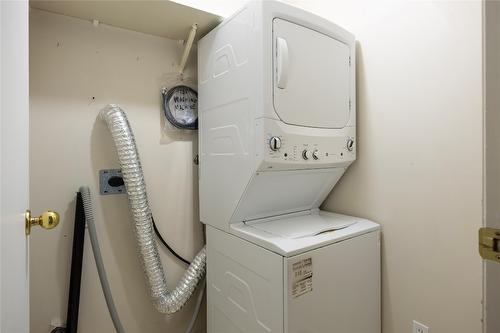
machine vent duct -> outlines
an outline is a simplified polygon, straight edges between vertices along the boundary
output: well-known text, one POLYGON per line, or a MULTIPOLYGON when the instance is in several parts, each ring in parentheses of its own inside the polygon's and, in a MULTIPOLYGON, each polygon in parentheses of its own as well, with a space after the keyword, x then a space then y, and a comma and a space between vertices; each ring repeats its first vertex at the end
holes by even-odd
POLYGON ((111 104, 100 110, 100 117, 105 121, 114 141, 128 197, 130 210, 133 217, 133 228, 136 238, 138 254, 144 270, 145 278, 149 288, 152 299, 156 308, 159 312, 169 314, 177 312, 189 299, 205 273, 206 257, 205 247, 198 253, 173 291, 168 291, 165 275, 154 236, 152 221, 152 214, 149 206, 144 178, 137 148, 135 143, 135 139, 124 111, 117 105, 111 104))

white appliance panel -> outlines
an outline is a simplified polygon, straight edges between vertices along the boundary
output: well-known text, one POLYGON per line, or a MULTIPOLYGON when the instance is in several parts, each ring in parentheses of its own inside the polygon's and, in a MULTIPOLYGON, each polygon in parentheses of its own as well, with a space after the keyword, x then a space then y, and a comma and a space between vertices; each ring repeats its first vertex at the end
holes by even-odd
POLYGON ((320 215, 319 210, 309 214, 302 212, 294 214, 288 214, 286 217, 282 215, 280 218, 269 218, 246 223, 251 227, 273 235, 288 239, 297 239, 307 237, 314 237, 323 233, 332 232, 346 228, 356 223, 356 220, 350 219, 343 219, 342 215, 323 212, 320 215), (337 218, 332 218, 332 216, 339 217, 337 218))
POLYGON ((255 70, 257 59, 254 53, 256 38, 251 38, 254 25, 254 14, 250 8, 245 7, 232 17, 221 24, 198 43, 199 78, 198 82, 199 104, 199 177, 200 219, 205 223, 210 223, 221 228, 227 227, 230 219, 236 208, 237 204, 254 172, 255 147, 254 112, 258 97, 248 84, 248 77, 256 77, 255 70))
MULTIPOLYGON (((339 238, 331 243, 293 256, 284 256, 220 230, 207 226, 207 287, 208 333, 267 333, 271 332, 294 333, 380 333, 380 243, 378 227, 374 229, 366 224, 362 233, 357 229, 352 227, 353 237, 339 238), (300 265, 304 262, 309 264, 301 271, 300 265)), ((341 230, 349 232, 350 226, 341 230)))
POLYGON ((286 288, 285 303, 285 333, 381 333, 380 317, 381 313, 380 276, 380 244, 378 232, 372 232, 367 234, 356 237, 285 259, 285 284, 286 288), (306 277, 294 276, 298 270, 294 266, 310 260, 311 280, 306 277), (301 279, 306 281, 297 281, 301 279))
POLYGON ((355 96, 354 59, 355 55, 354 36, 331 22, 289 5, 276 1, 251 1, 244 8, 228 18, 198 42, 199 97, 199 156, 200 218, 202 222, 230 232, 230 224, 245 220, 286 213, 302 209, 314 209, 337 182, 338 178, 326 176, 321 170, 330 169, 332 174, 348 167, 356 158, 355 96), (303 103, 309 96, 295 97, 293 91, 309 78, 314 77, 313 84, 309 83, 305 89, 313 89, 315 84, 326 80, 325 76, 336 72, 326 85, 321 84, 323 103, 330 103, 328 109, 316 107, 289 111, 282 109, 278 100, 279 117, 274 106, 273 47, 275 24, 290 49, 288 86, 280 91, 283 95, 277 99, 300 98, 291 104, 303 103), (304 61, 309 55, 305 49, 298 59, 294 48, 302 42, 310 48, 316 48, 316 61, 304 61), (337 94, 351 100, 351 113, 329 102, 336 103, 342 99, 328 100, 337 94), (340 65, 346 54, 345 47, 352 60, 347 79, 341 75, 340 65), (285 171, 302 170, 294 181, 287 174, 279 175, 285 171), (276 179, 258 176, 267 171, 275 172, 276 179), (281 141, 281 147, 271 146, 271 138, 281 141), (274 207, 269 201, 271 194, 279 199, 274 207), (304 82, 297 78, 304 73, 309 73, 304 82), (314 168, 319 176, 312 176, 308 172, 314 168), (347 98, 341 92, 347 88, 347 98), (289 197, 288 203, 279 197, 289 197), (343 111, 330 113, 330 109, 343 111), (339 82, 346 79, 341 87, 339 82), (321 183, 317 178, 325 178, 321 183), (263 177, 270 181, 262 182, 263 177))
POLYGON ((274 108, 279 116, 285 123, 303 126, 326 128, 344 128, 349 121, 350 107, 350 46, 332 37, 300 25, 276 17, 273 21, 274 59, 274 108))
POLYGON ((290 257, 308 251, 322 247, 367 233, 379 230, 379 225, 371 221, 361 218, 328 212, 317 209, 308 211, 304 211, 260 219, 247 222, 233 223, 230 227, 230 232, 243 239, 286 257, 290 257))
POLYGON ((283 333, 283 257, 224 232, 211 227, 207 225, 207 307, 208 333, 283 333))
POLYGON ((332 169, 259 172, 253 177, 242 196, 232 217, 230 222, 236 222, 252 220, 265 217, 284 214, 292 212, 308 210, 319 207, 330 191, 344 173, 345 168, 336 168, 332 169))
POLYGON ((315 128, 313 133, 311 133, 311 128, 286 124, 281 121, 262 118, 256 121, 256 132, 257 148, 256 153, 259 171, 280 170, 317 169, 347 167, 356 159, 356 145, 354 141, 356 131, 356 127, 346 127, 339 129, 315 128), (281 145, 278 150, 273 150, 270 145, 271 138, 279 138, 281 145), (314 153, 317 156, 304 159, 304 152, 314 153), (351 139, 354 142, 350 150, 348 147, 348 143, 351 139))

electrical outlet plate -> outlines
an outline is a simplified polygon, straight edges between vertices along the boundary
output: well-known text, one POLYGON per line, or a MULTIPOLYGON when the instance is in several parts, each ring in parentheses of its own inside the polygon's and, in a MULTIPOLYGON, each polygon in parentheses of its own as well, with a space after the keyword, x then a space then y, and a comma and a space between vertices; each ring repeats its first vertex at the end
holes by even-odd
POLYGON ((413 328, 412 333, 429 333, 429 328, 426 326, 414 320, 413 323, 413 328))
POLYGON ((125 187, 122 179, 118 185, 113 180, 121 179, 122 175, 121 169, 107 169, 99 171, 100 189, 100 195, 121 194, 126 193, 125 187))

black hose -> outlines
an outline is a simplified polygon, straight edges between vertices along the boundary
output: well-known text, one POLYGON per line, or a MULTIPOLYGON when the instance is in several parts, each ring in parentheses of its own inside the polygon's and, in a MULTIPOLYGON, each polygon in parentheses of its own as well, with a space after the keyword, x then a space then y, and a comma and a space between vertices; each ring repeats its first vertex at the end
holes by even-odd
POLYGON ((71 267, 69 291, 66 325, 65 333, 76 333, 78 326, 79 306, 82 270, 85 230, 85 223, 86 225, 83 203, 81 194, 78 191, 76 201, 75 218, 72 253, 71 267))
POLYGON ((169 246, 169 245, 163 238, 158 230, 153 217, 152 218, 152 222, 155 234, 163 245, 179 260, 183 262, 188 265, 190 265, 190 262, 181 256, 169 246))

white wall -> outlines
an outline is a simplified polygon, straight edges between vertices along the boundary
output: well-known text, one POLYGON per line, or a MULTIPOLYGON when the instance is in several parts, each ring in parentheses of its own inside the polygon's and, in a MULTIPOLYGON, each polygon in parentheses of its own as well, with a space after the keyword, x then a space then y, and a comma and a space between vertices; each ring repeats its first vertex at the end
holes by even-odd
POLYGON ((383 333, 411 333, 411 320, 416 319, 430 326, 432 332, 481 333, 481 261, 477 249, 477 231, 482 223, 482 122, 482 5, 480 1, 332 1, 298 0, 297 4, 337 23, 354 33, 358 41, 357 73, 358 123, 358 158, 323 205, 325 209, 369 218, 381 223, 383 232, 383 333))
MULTIPOLYGON (((186 258, 191 258, 202 246, 202 234, 197 212, 197 170, 192 161, 197 148, 196 135, 181 136, 172 131, 162 138, 162 118, 160 104, 160 88, 166 81, 181 57, 182 45, 174 41, 101 25, 95 29, 90 22, 32 10, 30 25, 30 113, 31 209, 35 214, 47 209, 54 209, 62 214, 61 224, 51 232, 34 228, 31 238, 31 333, 50 332, 49 323, 54 319, 65 321, 74 214, 74 196, 80 185, 89 184, 94 195, 96 222, 108 275, 120 316, 127 332, 183 332, 194 307, 192 302, 179 313, 172 316, 162 315, 155 310, 149 299, 136 253, 126 195, 100 196, 98 192, 98 169, 118 168, 117 157, 105 125, 96 118, 99 110, 108 103, 118 103, 126 110, 135 133, 148 187, 152 209, 160 230, 173 247, 186 258)), ((101 291, 89 242, 87 237, 85 247, 79 327, 81 333, 114 332, 101 291)), ((185 267, 163 251, 162 259, 168 269, 167 276, 170 287, 177 283, 185 267)), ((193 77, 195 60, 192 56, 185 75, 193 77)), ((201 315, 199 329, 205 328, 205 316, 201 315)))

